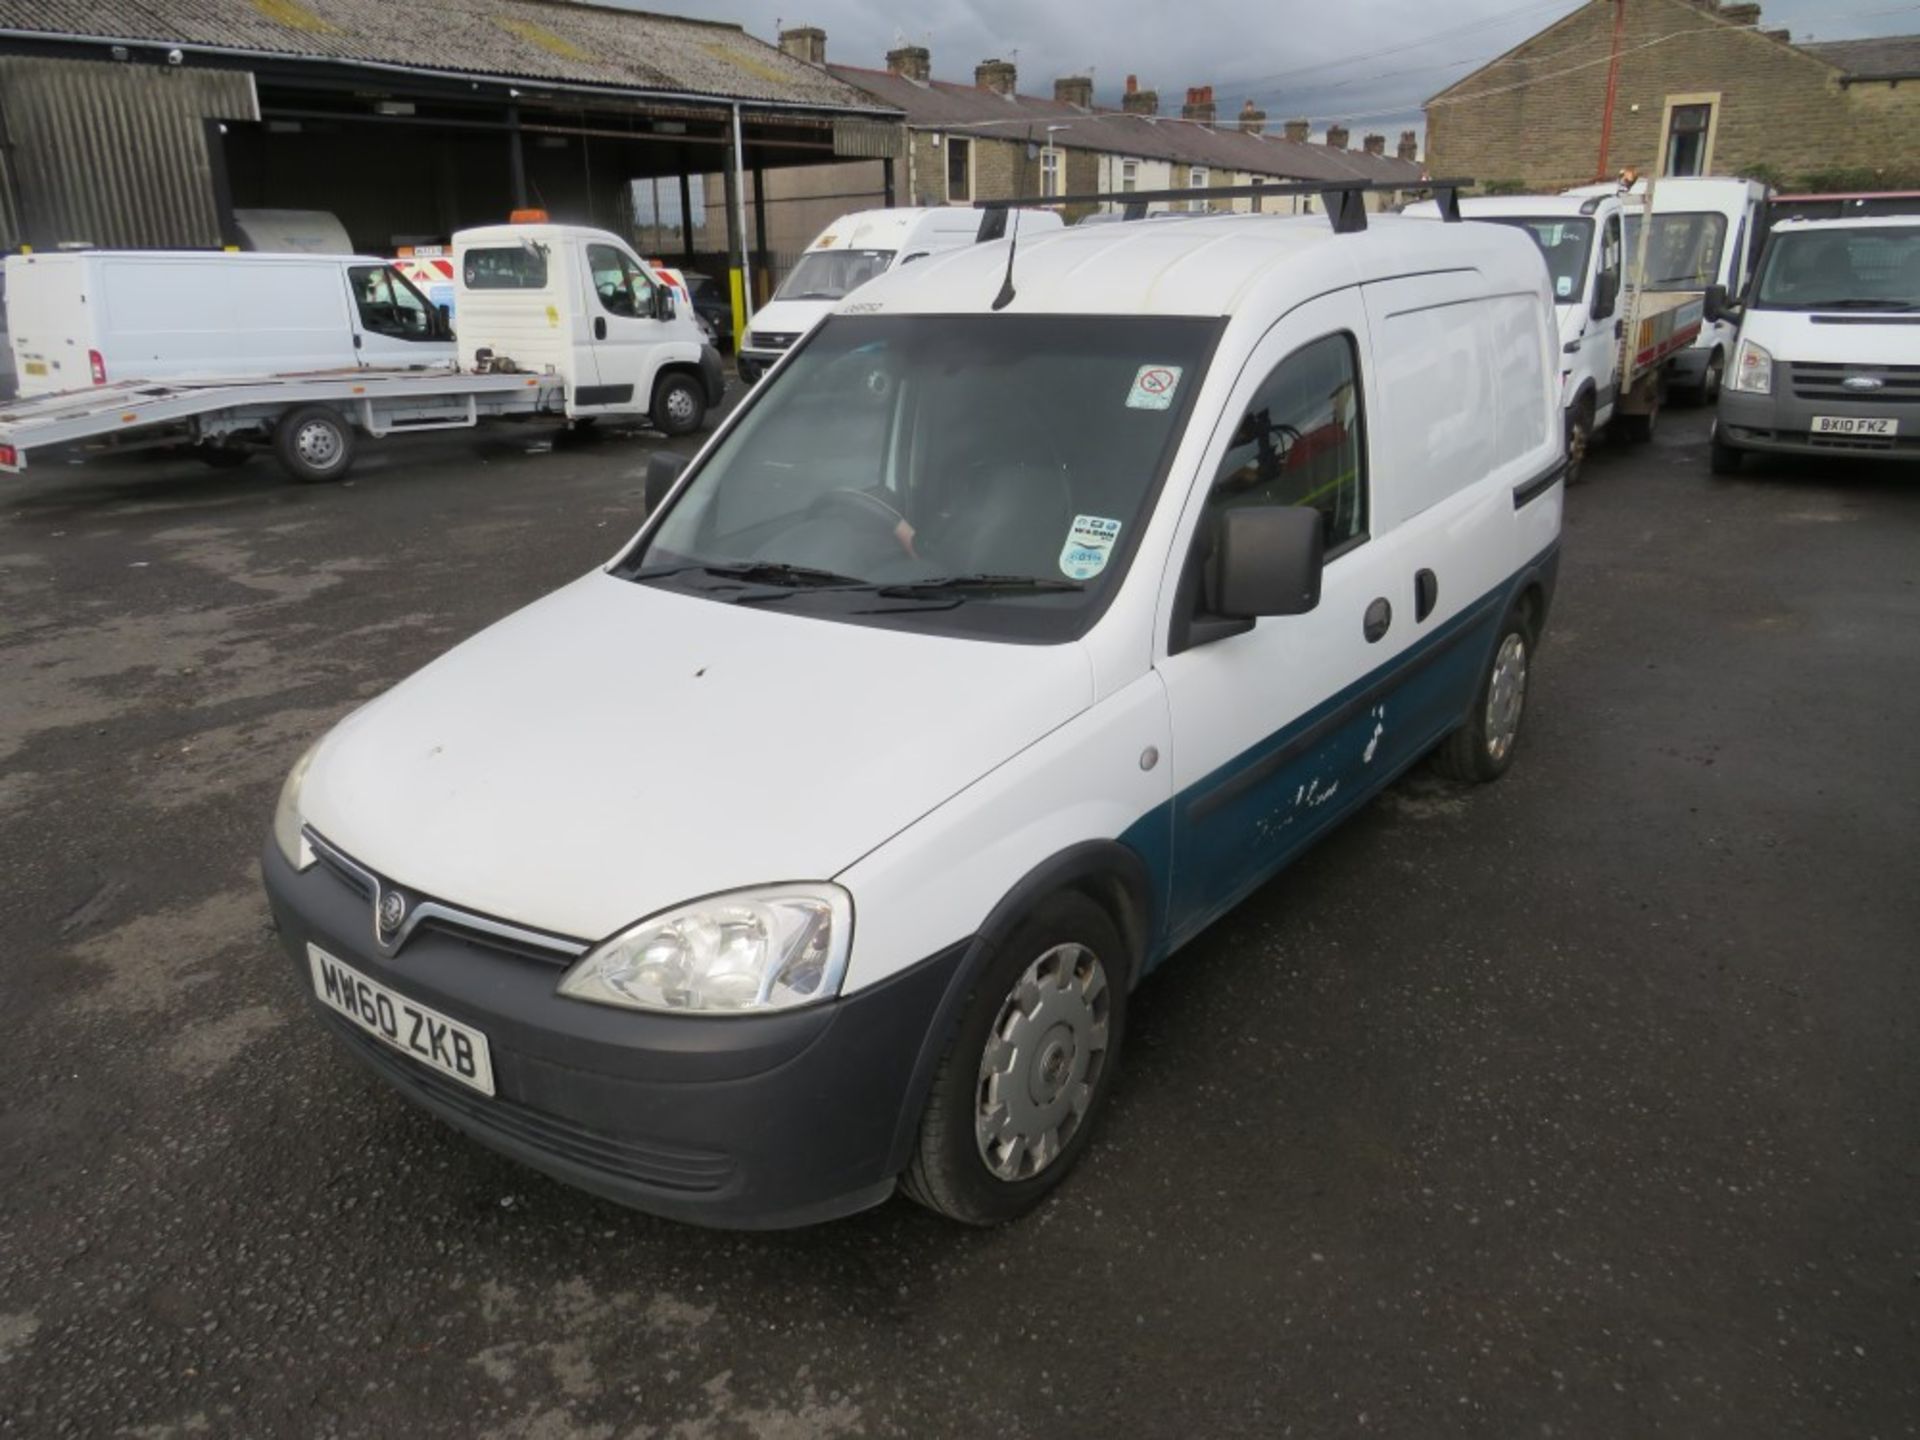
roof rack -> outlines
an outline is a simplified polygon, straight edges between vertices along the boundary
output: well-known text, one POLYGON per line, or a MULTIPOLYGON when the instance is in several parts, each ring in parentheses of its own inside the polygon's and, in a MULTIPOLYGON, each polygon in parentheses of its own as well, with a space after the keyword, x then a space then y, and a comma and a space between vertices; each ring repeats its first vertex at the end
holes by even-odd
POLYGON ((1181 201, 1312 196, 1320 198, 1337 234, 1356 233, 1368 228, 1364 196, 1371 192, 1430 191, 1437 200, 1443 221, 1460 221, 1459 192, 1475 183, 1470 177, 1402 182, 1327 181, 1173 189, 1154 191, 1097 192, 1055 196, 1036 196, 975 201, 975 208, 1001 212, 1015 208, 1099 204, 1119 205, 1124 221, 1144 219, 1151 204, 1181 201))

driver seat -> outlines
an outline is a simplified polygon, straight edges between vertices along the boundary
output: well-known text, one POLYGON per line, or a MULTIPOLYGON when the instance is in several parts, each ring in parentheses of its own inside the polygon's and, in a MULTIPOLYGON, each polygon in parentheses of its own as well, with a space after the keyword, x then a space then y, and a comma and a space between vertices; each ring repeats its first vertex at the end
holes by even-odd
POLYGON ((947 497, 947 513, 937 535, 929 536, 929 557, 953 574, 984 573, 1053 576, 1073 518, 1071 487, 1062 468, 1029 458, 989 462, 947 497))

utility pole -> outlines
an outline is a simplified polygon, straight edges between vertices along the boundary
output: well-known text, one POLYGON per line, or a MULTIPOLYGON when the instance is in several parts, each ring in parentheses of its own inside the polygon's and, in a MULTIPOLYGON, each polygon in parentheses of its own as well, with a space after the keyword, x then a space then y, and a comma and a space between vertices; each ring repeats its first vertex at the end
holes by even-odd
POLYGON ((1617 101, 1620 68, 1626 17, 1627 0, 1613 0, 1615 13, 1604 109, 1603 113, 1596 180, 1603 181, 1611 178, 1610 152, 1613 124, 1617 101))

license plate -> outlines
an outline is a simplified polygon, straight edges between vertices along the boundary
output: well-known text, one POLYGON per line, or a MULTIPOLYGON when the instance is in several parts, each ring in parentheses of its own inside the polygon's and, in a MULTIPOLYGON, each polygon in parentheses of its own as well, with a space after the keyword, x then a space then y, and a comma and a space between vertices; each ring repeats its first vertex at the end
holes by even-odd
POLYGON ((36 376, 46 376, 49 372, 47 363, 43 361, 27 360, 24 366, 26 373, 36 376))
POLYGON ((1870 418, 1815 416, 1812 423, 1814 434, 1881 436, 1889 437, 1898 435, 1898 420, 1891 418, 1870 418))
POLYGON ((481 1033, 417 1003, 363 975, 312 943, 307 947, 315 992, 319 999, 375 1039, 490 1097, 495 1091, 487 1038, 481 1033))

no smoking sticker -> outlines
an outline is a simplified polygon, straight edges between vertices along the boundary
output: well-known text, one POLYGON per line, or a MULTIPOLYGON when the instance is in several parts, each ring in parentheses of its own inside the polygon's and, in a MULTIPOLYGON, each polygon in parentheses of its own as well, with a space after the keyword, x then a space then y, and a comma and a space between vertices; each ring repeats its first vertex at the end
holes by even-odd
POLYGON ((1182 373, 1182 366, 1142 365, 1134 378, 1126 403, 1128 408, 1152 410, 1165 410, 1170 407, 1182 373))

